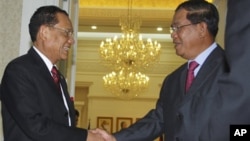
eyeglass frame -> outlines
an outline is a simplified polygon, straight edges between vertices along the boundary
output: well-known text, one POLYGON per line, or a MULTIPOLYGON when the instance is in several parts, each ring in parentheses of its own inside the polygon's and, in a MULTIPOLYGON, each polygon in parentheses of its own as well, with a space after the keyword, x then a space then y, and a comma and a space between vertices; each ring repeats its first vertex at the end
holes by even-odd
POLYGON ((70 30, 64 28, 52 26, 49 27, 51 27, 58 30, 59 31, 64 32, 67 36, 68 37, 73 37, 74 32, 70 30))
POLYGON ((202 22, 195 22, 197 23, 192 23, 178 26, 175 26, 171 25, 169 30, 171 35, 173 33, 175 32, 178 32, 181 28, 192 25, 195 25, 200 23, 202 22))

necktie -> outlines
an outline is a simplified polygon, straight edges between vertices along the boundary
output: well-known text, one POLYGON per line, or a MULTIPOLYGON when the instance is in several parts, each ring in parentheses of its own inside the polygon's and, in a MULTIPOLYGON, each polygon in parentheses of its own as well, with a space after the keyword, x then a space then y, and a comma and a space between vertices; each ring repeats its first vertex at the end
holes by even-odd
POLYGON ((60 78, 59 72, 55 66, 53 66, 51 71, 52 75, 53 78, 56 85, 58 89, 58 93, 62 95, 62 100, 63 98, 64 105, 67 111, 67 114, 66 114, 68 117, 69 126, 71 126, 71 119, 70 117, 68 104, 66 100, 65 96, 62 89, 62 92, 61 90, 60 83, 59 79, 60 80, 59 76, 60 78))
POLYGON ((56 67, 54 65, 51 71, 52 75, 52 76, 56 85, 57 85, 58 89, 60 88, 59 77, 59 73, 56 67))
POLYGON ((199 64, 197 62, 193 61, 189 63, 188 76, 187 74, 186 85, 186 89, 185 87, 186 93, 188 91, 194 79, 194 71, 196 67, 198 67, 199 64))

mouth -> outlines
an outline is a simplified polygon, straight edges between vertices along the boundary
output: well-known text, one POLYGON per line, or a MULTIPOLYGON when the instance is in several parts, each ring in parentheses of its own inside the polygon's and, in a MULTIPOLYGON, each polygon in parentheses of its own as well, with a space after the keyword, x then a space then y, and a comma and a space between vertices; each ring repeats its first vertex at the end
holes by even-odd
POLYGON ((175 41, 173 42, 175 49, 180 43, 176 41, 175 41))
POLYGON ((67 51, 71 48, 68 47, 63 47, 64 50, 67 51))
POLYGON ((179 43, 173 42, 175 49, 176 47, 178 44, 179 43))

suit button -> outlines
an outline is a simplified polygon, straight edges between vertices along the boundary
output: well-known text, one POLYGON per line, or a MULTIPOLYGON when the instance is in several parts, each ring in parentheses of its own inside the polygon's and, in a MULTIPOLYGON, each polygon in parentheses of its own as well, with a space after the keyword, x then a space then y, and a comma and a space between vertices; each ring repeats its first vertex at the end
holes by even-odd
POLYGON ((183 115, 179 113, 177 115, 177 120, 182 120, 183 119, 183 115))
POLYGON ((68 112, 65 112, 64 116, 67 117, 68 117, 68 112))
POLYGON ((180 141, 182 140, 178 137, 176 137, 175 141, 180 141))

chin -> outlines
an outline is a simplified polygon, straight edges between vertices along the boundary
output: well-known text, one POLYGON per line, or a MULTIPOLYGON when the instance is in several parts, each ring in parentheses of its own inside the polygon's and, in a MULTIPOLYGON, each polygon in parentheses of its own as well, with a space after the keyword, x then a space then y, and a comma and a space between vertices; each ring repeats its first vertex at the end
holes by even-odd
POLYGON ((61 55, 61 60, 65 60, 69 58, 68 57, 67 55, 65 56, 64 54, 62 57, 61 55))

